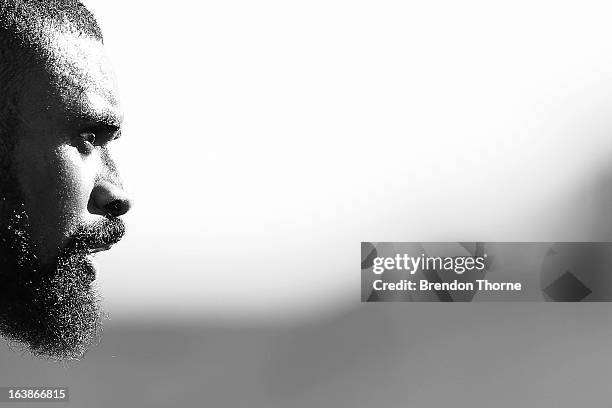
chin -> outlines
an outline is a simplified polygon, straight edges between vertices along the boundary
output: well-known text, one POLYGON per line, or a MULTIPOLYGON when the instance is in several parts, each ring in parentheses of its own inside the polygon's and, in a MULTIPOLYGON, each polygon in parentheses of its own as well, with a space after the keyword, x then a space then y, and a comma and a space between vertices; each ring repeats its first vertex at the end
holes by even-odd
POLYGON ((35 256, 27 256, 28 251, 20 254, 13 266, 11 273, 0 274, 0 332, 20 350, 29 352, 38 357, 53 360, 77 360, 82 358, 98 341, 106 314, 102 309, 100 303, 101 298, 93 284, 96 274, 94 255, 82 252, 62 255, 49 265, 37 264, 35 256))

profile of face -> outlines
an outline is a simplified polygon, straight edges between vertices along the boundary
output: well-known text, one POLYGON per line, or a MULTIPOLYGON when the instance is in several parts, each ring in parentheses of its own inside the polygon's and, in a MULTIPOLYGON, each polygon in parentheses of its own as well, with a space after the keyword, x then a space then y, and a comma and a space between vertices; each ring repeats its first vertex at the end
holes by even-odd
POLYGON ((122 238, 125 228, 121 217, 130 209, 130 202, 124 191, 113 156, 115 141, 121 134, 122 118, 114 75, 99 40, 60 29, 49 32, 42 50, 36 58, 28 60, 28 70, 12 107, 10 148, 5 148, 0 173, 0 300, 0 335, 27 347, 33 354, 55 359, 79 359, 97 338, 103 317, 94 283, 96 275, 95 254, 108 249, 122 238))

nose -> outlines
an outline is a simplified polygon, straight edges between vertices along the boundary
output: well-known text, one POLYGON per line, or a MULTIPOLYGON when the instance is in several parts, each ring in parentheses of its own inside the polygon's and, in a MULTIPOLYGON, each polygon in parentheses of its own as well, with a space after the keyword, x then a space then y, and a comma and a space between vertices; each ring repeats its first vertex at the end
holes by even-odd
POLYGON ((122 188, 108 181, 102 181, 95 185, 91 193, 88 205, 88 209, 90 213, 106 216, 118 217, 128 212, 131 205, 130 201, 122 188))

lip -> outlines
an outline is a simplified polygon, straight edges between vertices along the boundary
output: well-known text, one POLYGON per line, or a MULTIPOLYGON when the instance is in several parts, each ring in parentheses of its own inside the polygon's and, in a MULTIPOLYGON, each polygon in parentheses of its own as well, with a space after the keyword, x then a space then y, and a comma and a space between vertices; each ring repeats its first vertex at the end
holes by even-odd
POLYGON ((88 249, 87 253, 89 254, 93 254, 95 253, 109 250, 113 245, 114 244, 109 244, 107 245, 106 245, 99 247, 88 249))
POLYGON ((89 283, 91 283, 96 280, 98 271, 98 264, 93 254, 89 254, 85 256, 90 267, 85 269, 85 275, 88 279, 89 283))

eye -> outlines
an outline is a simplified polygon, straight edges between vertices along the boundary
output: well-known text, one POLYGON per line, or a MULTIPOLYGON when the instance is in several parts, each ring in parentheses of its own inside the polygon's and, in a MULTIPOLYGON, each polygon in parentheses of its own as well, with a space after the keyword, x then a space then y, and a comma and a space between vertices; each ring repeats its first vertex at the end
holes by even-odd
POLYGON ((82 132, 79 136, 77 147, 81 154, 87 154, 91 153, 94 148, 96 139, 96 135, 91 132, 82 132))

